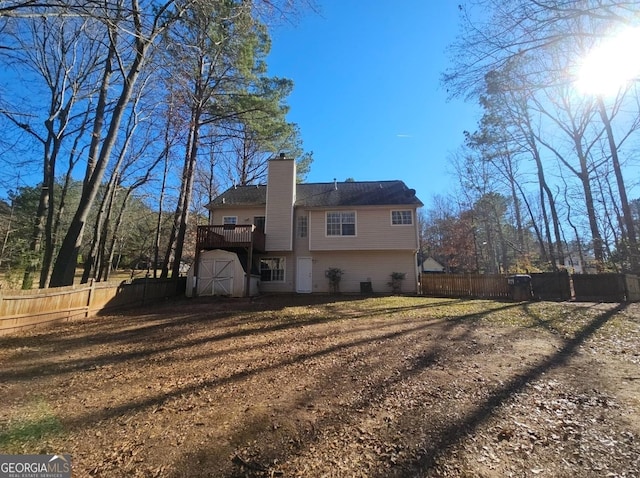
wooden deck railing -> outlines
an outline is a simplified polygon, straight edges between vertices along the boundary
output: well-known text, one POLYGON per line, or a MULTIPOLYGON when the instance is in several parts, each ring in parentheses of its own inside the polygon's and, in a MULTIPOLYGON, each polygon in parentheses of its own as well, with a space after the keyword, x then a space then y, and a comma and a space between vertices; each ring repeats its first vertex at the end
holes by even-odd
POLYGON ((204 226, 198 226, 197 233, 197 244, 198 250, 222 248, 245 247, 250 247, 252 244, 254 249, 264 251, 265 243, 265 236, 263 231, 259 229, 254 225, 208 225, 204 226))

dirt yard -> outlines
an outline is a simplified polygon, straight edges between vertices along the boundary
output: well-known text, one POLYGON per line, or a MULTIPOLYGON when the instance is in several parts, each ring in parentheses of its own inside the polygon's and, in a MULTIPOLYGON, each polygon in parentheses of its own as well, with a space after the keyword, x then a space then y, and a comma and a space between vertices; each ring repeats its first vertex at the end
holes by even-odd
POLYGON ((640 305, 526 303, 398 297, 347 297, 287 296, 240 300, 183 300, 33 331, 17 336, 0 338, 0 453, 70 453, 74 478, 89 477, 486 477, 640 477, 640 305))

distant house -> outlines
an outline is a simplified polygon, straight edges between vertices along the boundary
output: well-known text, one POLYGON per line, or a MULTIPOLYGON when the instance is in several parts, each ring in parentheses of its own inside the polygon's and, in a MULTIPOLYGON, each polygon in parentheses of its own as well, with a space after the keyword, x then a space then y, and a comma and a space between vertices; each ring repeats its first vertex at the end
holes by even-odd
POLYGON ((422 262, 421 267, 421 271, 424 273, 441 273, 445 271, 445 267, 435 260, 433 257, 429 256, 422 262))
POLYGON ((594 274, 598 272, 596 264, 594 259, 590 257, 583 263, 577 254, 567 254, 564 259, 564 264, 557 263, 558 267, 566 269, 569 272, 573 274, 581 274, 585 273, 590 274, 594 274))
POLYGON ((191 275, 197 278, 189 283, 195 295, 213 294, 215 290, 230 289, 228 269, 223 262, 207 263, 205 251, 220 249, 236 253, 244 271, 243 277, 233 276, 232 281, 244 281, 243 295, 249 295, 255 289, 249 284, 258 276, 261 292, 330 292, 330 285, 325 271, 337 268, 343 272, 339 286, 341 292, 390 292, 390 275, 394 272, 406 274, 401 291, 414 294, 418 289, 418 272, 416 256, 419 247, 416 211, 423 204, 401 180, 385 181, 310 183, 296 184, 295 161, 282 156, 269 161, 267 184, 232 187, 217 197, 207 206, 212 214, 211 225, 198 227, 196 259, 191 275), (221 271, 225 282, 224 289, 216 285, 216 274, 221 271))

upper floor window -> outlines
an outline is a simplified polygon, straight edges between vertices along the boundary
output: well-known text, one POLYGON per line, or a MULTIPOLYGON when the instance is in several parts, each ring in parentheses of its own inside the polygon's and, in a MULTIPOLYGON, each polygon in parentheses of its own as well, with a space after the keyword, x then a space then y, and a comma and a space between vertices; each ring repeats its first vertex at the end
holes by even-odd
POLYGON ((413 224, 413 215, 411 210, 392 210, 391 213, 391 219, 392 225, 409 225, 413 224))
POLYGON ((356 214, 353 210, 348 212, 327 212, 326 217, 326 232, 327 236, 356 236, 356 214))
POLYGON ((306 215, 301 215, 297 217, 297 237, 302 238, 303 238, 307 237, 308 233, 308 216, 306 215))
POLYGON ((236 225, 237 223, 237 216, 223 216, 223 225, 236 225))

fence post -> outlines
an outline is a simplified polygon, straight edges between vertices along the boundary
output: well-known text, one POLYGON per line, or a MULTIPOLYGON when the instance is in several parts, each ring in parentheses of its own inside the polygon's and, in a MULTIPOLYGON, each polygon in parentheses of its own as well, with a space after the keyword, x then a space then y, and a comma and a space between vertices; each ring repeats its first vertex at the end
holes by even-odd
POLYGON ((144 280, 143 286, 142 303, 141 305, 144 306, 145 304, 146 295, 147 291, 147 285, 149 278, 149 274, 147 273, 144 280))
POLYGON ((87 300, 87 304, 86 308, 85 317, 89 317, 90 314, 95 287, 95 279, 91 277, 89 284, 88 295, 87 300))

